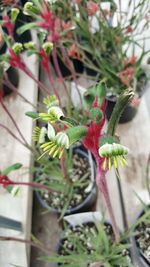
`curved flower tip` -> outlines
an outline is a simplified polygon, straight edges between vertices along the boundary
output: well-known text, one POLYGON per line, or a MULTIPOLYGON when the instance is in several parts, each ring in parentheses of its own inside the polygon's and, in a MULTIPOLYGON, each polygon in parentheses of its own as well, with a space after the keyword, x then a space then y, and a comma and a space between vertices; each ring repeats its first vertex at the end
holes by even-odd
POLYGON ((124 167, 124 165, 127 165, 127 160, 126 162, 125 156, 129 153, 129 149, 126 147, 120 144, 115 143, 111 144, 107 144, 109 143, 105 144, 99 148, 99 151, 98 151, 101 158, 104 158, 103 165, 103 170, 111 169, 111 168, 114 164, 115 168, 118 168, 118 160, 122 167, 124 167))
POLYGON ((56 106, 54 107, 53 105, 52 107, 48 109, 48 113, 39 113, 39 116, 43 121, 52 123, 52 124, 60 120, 61 120, 62 117, 64 117, 64 113, 62 112, 61 108, 60 108, 56 106))

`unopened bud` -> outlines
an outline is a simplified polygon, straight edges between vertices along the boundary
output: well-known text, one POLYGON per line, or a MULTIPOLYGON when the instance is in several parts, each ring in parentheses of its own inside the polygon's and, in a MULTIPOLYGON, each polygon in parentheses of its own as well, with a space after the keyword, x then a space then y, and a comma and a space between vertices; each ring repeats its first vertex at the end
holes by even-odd
POLYGON ((33 41, 29 41, 31 42, 24 43, 24 47, 28 50, 34 49, 35 47, 35 43, 33 41))
POLYGON ((16 55, 18 55, 22 52, 23 48, 23 45, 20 43, 19 42, 15 43, 12 47, 13 52, 14 51, 16 55))
POLYGON ((19 13, 20 12, 18 8, 12 8, 11 11, 11 18, 12 22, 15 22, 19 13))
POLYGON ((43 47, 43 48, 47 55, 50 55, 51 51, 52 53, 53 47, 53 43, 49 42, 45 42, 42 47, 43 47))
POLYGON ((90 111, 90 117, 94 122, 99 123, 103 117, 103 115, 102 111, 98 108, 92 108, 90 111))
POLYGON ((30 13, 32 13, 34 9, 34 4, 31 2, 26 2, 23 9, 23 13, 26 15, 30 15, 30 13))

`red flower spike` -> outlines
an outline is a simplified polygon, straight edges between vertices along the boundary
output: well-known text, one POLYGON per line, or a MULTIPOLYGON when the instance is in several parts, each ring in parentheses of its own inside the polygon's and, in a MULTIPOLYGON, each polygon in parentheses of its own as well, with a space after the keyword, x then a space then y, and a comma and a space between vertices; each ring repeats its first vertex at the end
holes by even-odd
POLYGON ((3 28, 4 26, 7 30, 9 35, 13 38, 14 28, 15 26, 11 21, 9 17, 10 16, 3 16, 3 28))
MULTIPOLYGON (((97 124, 96 122, 92 121, 88 127, 88 132, 87 136, 83 139, 83 144, 86 148, 90 150, 90 152, 94 155, 95 159, 99 161, 100 157, 98 153, 100 137, 102 136, 102 129, 104 125, 105 121, 105 115, 104 115, 103 119, 97 124)), ((103 114, 105 114, 106 104, 106 100, 103 104, 101 108, 98 103, 98 98, 96 97, 93 103, 93 107, 98 108, 100 108, 103 112, 103 114)), ((102 161, 103 163, 103 158, 102 161)))
POLYGON ((24 70, 26 68, 25 64, 22 60, 20 56, 15 54, 15 53, 12 49, 12 48, 7 49, 9 50, 10 58, 9 59, 9 63, 12 67, 17 68, 24 70))
POLYGON ((87 3, 87 12, 89 16, 91 16, 95 15, 95 14, 99 9, 99 8, 98 4, 95 3, 91 0, 87 3))
POLYGON ((41 64, 42 66, 45 70, 46 71, 50 70, 49 69, 49 54, 48 56, 43 48, 40 48, 40 52, 39 53, 41 60, 41 64))

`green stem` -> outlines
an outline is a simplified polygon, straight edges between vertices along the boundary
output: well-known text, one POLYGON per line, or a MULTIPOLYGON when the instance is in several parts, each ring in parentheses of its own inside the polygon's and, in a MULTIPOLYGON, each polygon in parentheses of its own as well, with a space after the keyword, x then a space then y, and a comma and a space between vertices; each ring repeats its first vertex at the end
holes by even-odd
POLYGON ((117 125, 119 121, 121 115, 124 110, 124 109, 126 106, 131 100, 134 95, 134 94, 131 88, 130 88, 126 90, 125 90, 119 97, 116 103, 112 113, 111 117, 109 121, 107 130, 107 134, 111 136, 114 136, 117 125))

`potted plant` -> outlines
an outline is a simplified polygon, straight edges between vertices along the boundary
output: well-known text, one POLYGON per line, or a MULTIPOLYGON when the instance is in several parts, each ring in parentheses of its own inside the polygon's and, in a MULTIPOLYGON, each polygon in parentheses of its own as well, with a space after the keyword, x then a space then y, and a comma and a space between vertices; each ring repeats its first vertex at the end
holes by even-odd
MULTIPOLYGON (((49 185, 50 188, 56 189, 61 188, 62 194, 56 192, 48 194, 48 192, 43 191, 35 193, 43 207, 56 213, 61 214, 61 218, 65 214, 76 213, 80 211, 87 211, 91 209, 94 205, 96 201, 97 192, 96 188, 95 179, 96 169, 91 154, 84 151, 78 146, 74 146, 74 148, 67 153, 62 156, 61 160, 55 159, 55 156, 60 153, 60 157, 63 152, 63 150, 55 145, 54 145, 48 157, 40 157, 38 163, 39 167, 37 166, 35 174, 35 180, 39 183, 49 185), (54 159, 51 157, 54 156, 54 159)), ((54 127, 50 124, 48 119, 46 113, 32 113, 28 112, 27 115, 33 117, 37 116, 41 121, 47 123, 47 126, 40 129, 40 127, 36 127, 33 133, 33 138, 37 145, 41 147, 42 143, 48 141, 49 136, 50 138, 53 133, 53 138, 57 140, 57 142, 65 141, 66 136, 61 133, 61 127, 59 132, 60 123, 57 124, 57 119, 53 117, 52 122, 54 127), (56 129, 59 131, 55 134, 56 129)), ((58 100, 53 96, 48 96, 43 100, 46 106, 46 112, 49 112, 50 107, 58 110, 59 114, 58 116, 63 116, 63 112, 61 110, 58 106, 58 100)))
POLYGON ((71 267, 82 266, 98 267, 105 266, 133 266, 132 263, 129 249, 130 245, 125 242, 124 237, 120 237, 120 243, 114 244, 114 236, 111 224, 103 220, 102 215, 98 212, 90 213, 81 213, 74 216, 68 216, 63 219, 70 224, 65 227, 65 230, 62 235, 60 242, 57 248, 57 255, 45 256, 41 257, 40 259, 47 262, 56 262, 58 266, 73 266, 71 267))
MULTIPOLYGON (((120 119, 120 122, 126 122, 131 120, 135 115, 140 102, 141 96, 143 95, 147 81, 147 77, 142 67, 142 61, 149 52, 145 50, 144 46, 145 39, 143 38, 138 39, 137 29, 140 28, 140 32, 144 32, 147 28, 149 24, 149 19, 146 8, 146 0, 136 4, 135 8, 137 11, 135 15, 133 11, 129 17, 128 17, 126 12, 122 9, 121 1, 118 7, 112 1, 109 9, 102 8, 102 3, 97 3, 97 1, 79 1, 77 12, 73 12, 74 5, 68 5, 71 15, 71 21, 74 26, 73 35, 69 45, 71 51, 71 55, 79 55, 83 65, 87 67, 87 71, 89 70, 93 72, 93 79, 98 80, 104 80, 106 85, 107 93, 106 97, 108 102, 106 113, 108 119, 110 119, 111 114, 116 101, 120 94, 124 90, 129 86, 133 88, 135 95, 132 101, 125 109, 120 119), (117 25, 114 25, 113 20, 110 26, 109 19, 118 13, 120 14, 117 25), (93 34, 92 30, 92 20, 97 25, 93 34), (140 49, 140 53, 136 54, 136 48, 140 49), (141 19, 138 18, 140 13, 141 19)), ((67 43, 67 37, 65 43, 65 35, 64 37, 65 46, 67 43)), ((133 2, 130 1, 131 10, 133 2)))

